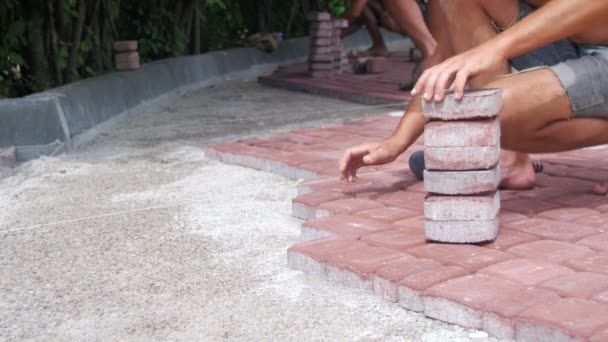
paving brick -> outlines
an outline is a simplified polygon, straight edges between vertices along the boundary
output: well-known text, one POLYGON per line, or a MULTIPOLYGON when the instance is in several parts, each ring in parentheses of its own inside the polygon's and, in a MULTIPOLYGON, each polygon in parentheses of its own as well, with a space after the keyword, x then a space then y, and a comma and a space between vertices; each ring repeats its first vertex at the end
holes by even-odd
POLYGON ((365 246, 354 250, 350 250, 335 256, 331 256, 327 261, 327 270, 328 280, 352 287, 366 290, 373 291, 373 274, 379 269, 391 263, 412 257, 407 254, 380 247, 365 246))
POLYGON ((138 41, 136 40, 133 40, 129 41, 117 41, 112 43, 113 51, 116 52, 128 52, 137 51, 138 49, 138 41))
POLYGON ((312 21, 327 21, 331 20, 331 15, 327 12, 312 12, 307 15, 307 20, 312 21))
POLYGON ((577 244, 591 248, 598 251, 608 252, 608 233, 601 233, 603 234, 593 235, 588 237, 577 242, 577 244))
POLYGON ((366 65, 367 73, 376 74, 385 72, 388 68, 389 67, 387 59, 383 57, 372 57, 368 59, 367 58, 366 65))
POLYGON ((592 215, 581 217, 576 219, 573 223, 588 226, 595 227, 602 230, 608 231, 607 226, 608 228, 608 214, 594 214, 596 215, 592 215))
POLYGON ((302 224, 301 231, 302 229, 301 240, 306 241, 329 237, 339 237, 351 239, 357 239, 375 232, 385 231, 395 229, 390 224, 361 217, 346 215, 334 215, 336 216, 323 217, 318 219, 310 220, 302 224))
POLYGON ((425 220, 425 235, 428 240, 433 241, 447 243, 480 243, 494 240, 498 234, 499 226, 497 218, 492 220, 462 221, 439 221, 425 220))
POLYGON ((523 287, 513 282, 484 275, 470 275, 446 281, 430 288, 424 293, 424 311, 427 316, 433 318, 446 322, 460 325, 467 328, 483 329, 483 309, 491 302, 499 298, 508 298, 522 291, 523 287))
POLYGON ((556 221, 544 219, 530 219, 525 221, 518 221, 505 224, 502 227, 527 233, 546 239, 568 242, 573 242, 592 235, 598 234, 599 230, 595 228, 567 222, 556 221))
POLYGON ((589 272, 579 272, 565 275, 558 277, 543 283, 540 287, 541 288, 553 291, 563 297, 588 299, 604 290, 608 290, 608 275, 589 272))
POLYGON ((483 320, 483 330, 491 335, 500 339, 511 340, 515 339, 515 327, 513 319, 522 312, 529 308, 541 304, 557 300, 561 297, 551 291, 532 288, 524 288, 519 291, 512 294, 508 297, 501 296, 492 300, 484 307, 483 320))
MULTIPOLYGON (((313 63, 317 63, 317 62, 321 63, 325 63, 332 62, 334 58, 333 55, 329 54, 311 54, 309 57, 309 61, 313 63)), ((320 69, 314 68, 311 70, 326 70, 324 69, 320 69)))
POLYGON ((396 303, 399 299, 398 292, 398 283, 404 278, 415 273, 427 270, 434 270, 443 266, 434 260, 424 259, 417 259, 412 257, 410 258, 403 258, 396 262, 390 264, 379 269, 376 273, 373 280, 374 294, 390 302, 396 303))
POLYGON ((422 193, 407 191, 398 191, 389 193, 379 196, 376 201, 390 207, 394 207, 412 209, 417 211, 422 214, 424 206, 424 200, 426 195, 422 193))
MULTIPOLYGON (((517 256, 524 258, 529 258, 545 260, 552 263, 561 264, 569 260, 578 259, 586 257, 594 254, 593 250, 586 247, 565 242, 550 240, 541 240, 519 245, 518 245, 507 250, 508 253, 517 256)), ((564 266, 571 267, 567 262, 564 266)))
POLYGON ((571 207, 581 207, 594 208, 602 206, 608 204, 608 200, 606 196, 600 196, 588 194, 575 194, 577 195, 566 196, 559 198, 553 199, 552 201, 561 205, 571 207))
MULTIPOLYGON (((543 174, 538 174, 536 178, 536 184, 541 187, 547 187, 568 190, 571 195, 574 193, 578 194, 585 193, 589 192, 595 184, 595 183, 588 181, 578 179, 563 177, 554 177, 543 174)), ((581 205, 574 204, 572 205, 567 205, 570 207, 580 207, 581 205)))
POLYGON ((416 232, 419 233, 424 234, 424 226, 425 220, 424 216, 421 215, 416 217, 398 221, 397 221, 392 224, 398 228, 416 229, 416 232))
POLYGON ((406 251, 411 248, 426 244, 426 239, 423 231, 415 229, 392 229, 366 235, 361 239, 370 245, 389 248, 400 251, 406 251))
POLYGON ((500 89, 484 89, 480 90, 467 90, 461 100, 456 100, 452 93, 448 93, 441 102, 431 101, 426 101, 422 100, 422 110, 426 118, 434 120, 455 120, 489 118, 495 117, 498 113, 502 104, 502 97, 500 89))
POLYGON ((567 189, 559 188, 540 188, 538 187, 531 190, 521 191, 517 191, 517 197, 522 198, 536 199, 543 201, 550 201, 555 198, 571 194, 571 190, 567 189))
POLYGON ((344 194, 337 192, 323 192, 317 191, 304 195, 298 196, 292 200, 292 216, 305 220, 312 219, 316 218, 316 213, 317 207, 323 203, 329 202, 346 197, 344 194))
POLYGON ((309 64, 309 71, 329 71, 333 70, 333 68, 332 63, 326 62, 313 62, 309 64))
POLYGON ((5 148, 0 148, 0 167, 7 167, 7 168, 15 166, 17 162, 16 155, 16 148, 13 146, 5 148))
POLYGON ((490 265, 495 264, 509 259, 512 257, 506 253, 494 250, 471 245, 439 244, 430 244, 432 243, 417 247, 414 247, 407 252, 419 258, 433 259, 447 266, 458 266, 463 268, 470 272, 475 272, 490 265))
POLYGON ((419 216, 421 214, 417 211, 413 210, 404 208, 386 207, 379 207, 358 212, 356 215, 384 222, 390 223, 402 220, 419 216))
POLYGON ((383 205, 375 201, 366 199, 351 198, 349 199, 341 199, 334 201, 324 203, 318 207, 317 216, 315 217, 320 217, 332 215, 343 214, 349 214, 359 212, 364 210, 382 207, 383 205))
POLYGON ((578 219, 600 214, 598 211, 592 209, 586 208, 559 208, 557 209, 549 210, 539 213, 536 217, 544 218, 556 221, 561 221, 574 222, 578 219))
POLYGON ((576 270, 581 271, 593 272, 597 273, 608 274, 608 253, 591 253, 585 256, 578 258, 570 258, 565 264, 565 266, 570 267, 576 270))
POLYGON ((426 195, 427 193, 427 192, 424 187, 424 182, 417 182, 407 187, 406 190, 410 192, 416 192, 421 193, 426 195))
POLYGON ((608 304, 608 291, 604 291, 592 297, 591 300, 601 303, 606 304, 608 304))
POLYGON ((500 142, 500 125, 498 119, 494 119, 473 121, 452 121, 448 122, 442 121, 435 121, 427 123, 424 130, 424 139, 425 149, 431 147, 471 147, 498 146, 500 142))
POLYGON ((311 35, 314 36, 313 32, 320 29, 321 30, 333 30, 334 28, 333 22, 329 21, 315 21, 311 23, 310 28, 311 35))
POLYGON ((504 200, 501 203, 501 208, 505 210, 513 212, 518 213, 531 217, 541 212, 553 209, 560 208, 564 206, 555 203, 544 201, 539 199, 519 198, 504 200))
POLYGON ((329 238, 299 243, 289 248, 287 252, 288 262, 288 267, 294 270, 302 271, 307 274, 315 275, 323 278, 327 278, 326 267, 326 262, 330 256, 338 255, 344 251, 351 249, 358 249, 363 247, 367 244, 356 240, 329 238))
POLYGON ((120 71, 124 71, 133 70, 139 69, 140 65, 140 60, 138 52, 122 52, 114 54, 114 59, 116 70, 120 71))
POLYGON ((525 311, 516 318, 516 340, 521 341, 581 341, 586 340, 603 329, 608 326, 608 305, 593 302, 586 300, 569 298, 546 303, 535 306, 525 311))
POLYGON ((426 147, 424 155, 426 169, 438 171, 454 171, 477 170, 484 170, 493 168, 498 164, 499 160, 500 149, 498 145, 493 146, 473 147, 426 147))
POLYGON ((349 24, 347 19, 343 19, 339 18, 341 19, 333 19, 333 25, 335 28, 344 29, 349 27, 349 24))
POLYGON ((591 337, 589 341, 592 342, 604 342, 608 341, 608 329, 606 329, 602 331, 591 337))
POLYGON ((528 259, 522 258, 509 260, 496 264, 492 265, 481 270, 477 273, 487 275, 516 282, 526 286, 534 286, 558 277, 565 275, 577 274, 569 268, 542 260, 536 259, 528 259))
MULTIPOLYGON (((501 228, 498 233, 497 238, 493 242, 481 245, 486 248, 489 248, 504 251, 514 246, 538 240, 539 238, 533 235, 509 229, 501 228)), ((498 219, 502 221, 502 218, 498 219)))
POLYGON ((498 191, 487 195, 467 196, 447 196, 429 195, 424 202, 424 215, 428 220, 439 221, 464 221, 491 220, 495 219, 500 208, 500 195, 498 191))
POLYGON ((406 309, 418 312, 423 312, 424 308, 423 293, 430 287, 443 282, 468 275, 468 272, 462 268, 453 266, 440 266, 440 267, 428 269, 415 273, 402 279, 398 284, 398 290, 399 304, 406 309))
POLYGON ((498 168, 494 168, 490 170, 472 171, 424 171, 424 183, 426 191, 437 194, 452 195, 469 195, 487 192, 494 192, 497 188, 500 181, 500 172, 498 168))
MULTIPOLYGON (((503 209, 502 207, 501 210, 498 215, 499 221, 503 224, 516 221, 526 220, 529 218, 528 217, 519 213, 511 212, 503 209)), ((504 192, 505 191, 501 191, 501 198, 503 198, 504 192)))

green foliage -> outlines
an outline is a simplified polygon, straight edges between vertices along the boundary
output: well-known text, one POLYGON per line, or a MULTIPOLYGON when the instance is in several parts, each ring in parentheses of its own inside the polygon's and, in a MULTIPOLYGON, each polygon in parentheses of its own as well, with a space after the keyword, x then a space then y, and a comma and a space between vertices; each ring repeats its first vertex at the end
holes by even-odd
POLYGON ((1 0, 0 5, 0 97, 15 97, 57 86, 83 78, 97 76, 113 70, 111 42, 121 40, 138 40, 141 60, 145 63, 150 61, 240 45, 246 38, 262 29, 271 32, 282 32, 286 38, 305 34, 308 26, 305 10, 329 10, 334 16, 339 16, 345 11, 347 0, 151 0, 144 2, 133 0, 1 0))

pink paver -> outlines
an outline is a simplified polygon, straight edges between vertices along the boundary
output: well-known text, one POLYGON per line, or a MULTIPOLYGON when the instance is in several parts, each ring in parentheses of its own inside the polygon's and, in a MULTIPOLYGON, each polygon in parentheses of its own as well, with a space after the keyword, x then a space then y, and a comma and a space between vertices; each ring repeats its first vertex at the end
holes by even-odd
POLYGON ((494 240, 498 234, 499 224, 497 219, 487 220, 463 221, 434 221, 426 219, 425 224, 425 236, 430 241, 435 241, 445 243, 480 243, 494 240))
POLYGON ((491 119, 489 120, 451 122, 437 121, 426 123, 424 133, 425 149, 432 147, 475 147, 498 146, 500 141, 500 127, 498 119, 491 119))
POLYGON ((512 257, 506 253, 494 250, 471 245, 437 244, 427 244, 427 245, 416 247, 407 251, 411 254, 419 258, 423 258, 434 259, 445 265, 454 266, 458 266, 463 268, 470 272, 475 272, 485 267, 510 259, 512 257))
POLYGON ((316 210, 318 206, 324 203, 333 201, 338 199, 345 198, 344 194, 336 192, 321 192, 317 191, 309 194, 299 196, 293 199, 292 204, 292 212, 293 216, 302 219, 312 219, 316 218, 316 210))
POLYGON ((507 252, 515 256, 546 260, 553 263, 560 264, 570 260, 584 258, 594 254, 593 250, 586 247, 564 242, 551 240, 541 240, 515 246, 507 250, 507 252))
POLYGON ((307 221, 302 226, 302 233, 301 240, 308 241, 328 237, 341 237, 351 239, 357 239, 375 232, 392 230, 397 228, 387 223, 357 216, 347 215, 336 215, 307 221))
POLYGON ((406 277, 422 271, 439 269, 443 266, 434 260, 424 259, 418 259, 411 257, 413 258, 402 258, 400 261, 392 263, 376 271, 373 282, 374 286, 374 293, 386 300, 392 302, 396 302, 399 300, 398 291, 398 283, 406 277))
POLYGON ((424 202, 424 215, 428 220, 439 221, 459 221, 494 220, 497 216, 498 211, 500 208, 500 196, 498 191, 491 194, 475 196, 437 196, 431 195, 426 198, 424 202))
POLYGON ((410 259, 410 255, 385 248, 368 246, 363 246, 357 249, 345 251, 337 255, 330 256, 327 261, 327 274, 329 280, 348 286, 371 291, 373 290, 373 282, 372 275, 378 270, 392 263, 410 259))
MULTIPOLYGON (((605 285, 608 274, 608 197, 588 195, 595 179, 602 179, 608 170, 608 163, 601 160, 608 155, 608 148, 537 156, 545 165, 545 172, 537 174, 537 188, 530 191, 501 191, 502 207, 498 215, 501 228, 495 242, 479 245, 455 245, 430 243, 425 239, 423 210, 426 194, 407 167, 410 150, 392 164, 360 170, 358 183, 347 184, 337 179, 336 161, 345 148, 366 140, 386 138, 400 118, 377 116, 352 121, 345 124, 299 130, 295 133, 284 133, 265 139, 253 138, 231 143, 209 146, 207 156, 226 162, 272 172, 291 178, 313 178, 298 187, 298 193, 304 196, 294 199, 294 206, 301 205, 310 213, 294 215, 313 217, 318 212, 331 216, 310 220, 302 224, 302 240, 313 240, 296 245, 288 250, 288 263, 291 268, 347 285, 371 290, 391 301, 398 300, 407 310, 426 311, 431 316, 466 326, 476 326, 498 338, 560 341, 559 338, 601 341, 606 339, 608 327, 596 310, 607 313, 608 291, 605 285), (412 263, 424 265, 397 282, 409 270, 398 266, 395 262, 402 266, 412 263), (323 211, 322 206, 331 207, 335 212, 323 211), (558 298, 577 297, 579 302, 558 298), (596 168, 598 172, 588 172, 587 168, 596 168), (335 259, 328 268, 329 257, 335 259), (587 321, 580 319, 589 314, 587 321)), ((315 82, 338 82, 330 86, 339 88, 339 82, 351 82, 351 75, 341 79, 311 80, 315 82)), ((492 211, 474 210, 468 213, 491 215, 492 211)), ((418 140, 415 148, 420 148, 425 142, 418 140)), ((403 80, 396 78, 390 81, 396 84, 403 80)), ((385 74, 373 75, 382 79, 385 74)))
POLYGON ((496 167, 489 170, 465 171, 424 171, 424 184, 426 191, 437 194, 450 195, 470 195, 488 192, 494 192, 497 188, 500 181, 500 170, 496 167))
POLYGON ((579 272, 564 275, 543 283, 540 287, 549 290, 553 291, 563 297, 588 299, 604 290, 608 290, 608 275, 589 272, 579 272))
POLYGON ((500 148, 497 144, 496 146, 470 147, 426 147, 424 156, 426 169, 431 170, 461 171, 470 170, 477 170, 490 169, 496 166, 499 161, 500 148))
POLYGON ((422 100, 422 110, 426 118, 433 120, 443 120, 441 121, 492 118, 498 114, 502 104, 502 95, 500 89, 483 89, 479 90, 473 90, 465 91, 465 95, 459 100, 454 97, 452 93, 448 93, 441 102, 433 101, 426 101, 422 100))
POLYGON ((571 275, 576 272, 566 267, 541 260, 535 259, 512 259, 485 268, 479 271, 478 274, 485 274, 491 276, 508 280, 519 283, 525 286, 534 286, 558 277, 565 275, 571 275))
POLYGON ((529 341, 581 341, 589 338, 595 334, 608 327, 608 305, 593 302, 581 299, 573 298, 568 298, 537 305, 523 312, 516 320, 516 340, 529 341))

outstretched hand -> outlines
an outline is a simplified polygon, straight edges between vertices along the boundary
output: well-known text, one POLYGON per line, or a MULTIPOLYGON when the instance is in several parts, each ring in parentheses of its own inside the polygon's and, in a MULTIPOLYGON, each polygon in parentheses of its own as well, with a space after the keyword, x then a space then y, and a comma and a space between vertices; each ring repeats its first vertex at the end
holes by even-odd
POLYGON ((355 182, 357 179, 357 170, 364 166, 379 165, 389 163, 396 159, 401 152, 399 148, 389 140, 385 140, 377 142, 367 143, 347 150, 340 161, 340 179, 345 180, 348 182, 355 182))
POLYGON ((421 93, 424 100, 429 101, 442 101, 445 95, 447 89, 452 90, 456 99, 462 98, 466 84, 469 79, 482 73, 490 71, 505 62, 505 58, 483 45, 481 45, 464 53, 454 56, 439 64, 425 70, 418 80, 411 92, 413 96, 421 93))

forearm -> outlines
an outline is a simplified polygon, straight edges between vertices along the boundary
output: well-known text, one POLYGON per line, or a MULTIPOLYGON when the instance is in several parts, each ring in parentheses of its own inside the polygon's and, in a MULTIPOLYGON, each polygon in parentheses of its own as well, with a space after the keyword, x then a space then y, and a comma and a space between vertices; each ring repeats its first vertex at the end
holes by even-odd
POLYGON ((485 44, 488 48, 501 54, 506 60, 518 56, 555 41, 575 35, 592 28, 597 24, 605 22, 608 17, 608 0, 552 0, 528 16, 485 44))
POLYGON ((413 97, 407 110, 401 119, 398 125, 389 139, 390 140, 395 142, 399 147, 399 154, 403 153, 408 148, 422 135, 427 120, 425 119, 421 109, 421 97, 418 95, 413 97))

